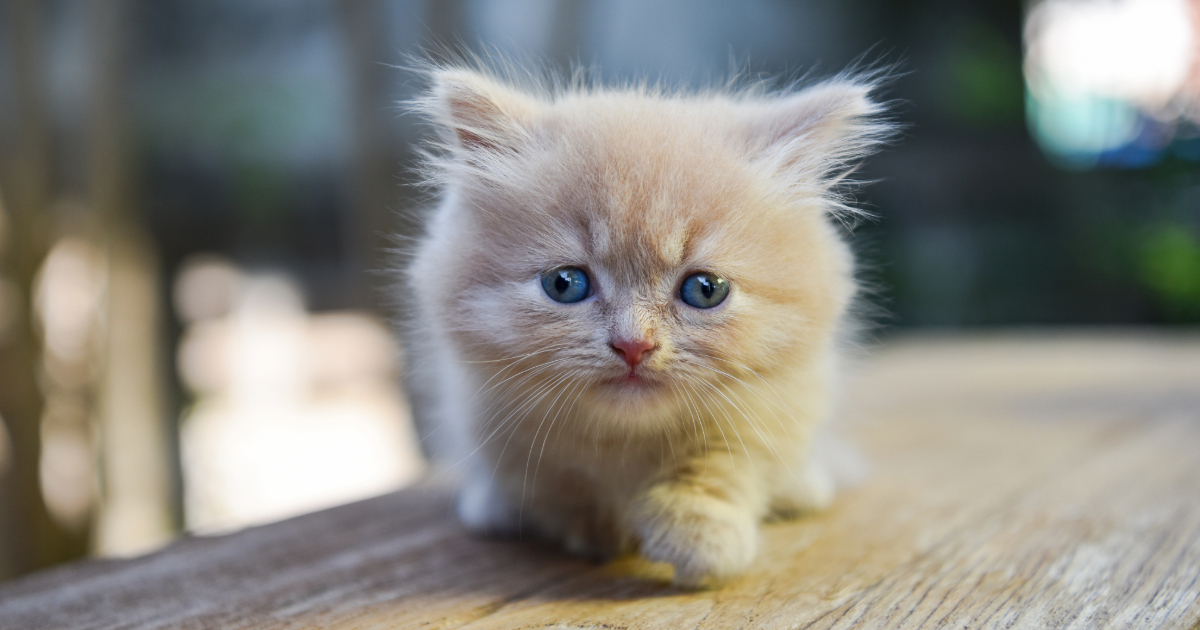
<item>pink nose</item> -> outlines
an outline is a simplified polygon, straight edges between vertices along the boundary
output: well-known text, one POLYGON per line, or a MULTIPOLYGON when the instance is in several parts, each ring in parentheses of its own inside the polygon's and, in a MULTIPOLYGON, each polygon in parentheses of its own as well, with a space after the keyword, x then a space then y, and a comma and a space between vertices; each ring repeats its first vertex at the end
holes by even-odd
POLYGON ((631 370, 637 367, 646 355, 653 351, 656 346, 652 341, 643 339, 635 340, 620 340, 614 341, 610 344, 629 366, 631 370))

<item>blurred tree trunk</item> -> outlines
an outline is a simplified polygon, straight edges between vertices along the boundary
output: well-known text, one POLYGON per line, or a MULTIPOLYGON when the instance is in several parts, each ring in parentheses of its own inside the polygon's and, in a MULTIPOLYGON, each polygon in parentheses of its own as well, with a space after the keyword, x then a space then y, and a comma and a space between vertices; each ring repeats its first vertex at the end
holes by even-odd
POLYGON ((107 262, 106 326, 102 340, 98 410, 101 459, 102 496, 95 543, 100 553, 133 554, 167 542, 177 527, 178 515, 173 513, 172 477, 177 467, 170 462, 171 447, 164 404, 162 337, 158 261, 150 238, 142 226, 135 205, 126 112, 130 109, 128 78, 133 0, 113 0, 89 5, 93 47, 93 86, 88 144, 89 200, 102 228, 101 243, 107 262))
POLYGON ((350 84, 353 119, 353 137, 348 218, 343 238, 345 255, 351 267, 355 303, 378 307, 379 300, 369 281, 371 272, 385 270, 386 260, 383 254, 393 243, 388 239, 398 231, 405 232, 411 227, 394 212, 400 197, 398 172, 400 151, 390 118, 395 115, 393 95, 389 93, 389 75, 398 72, 389 64, 395 62, 393 50, 388 46, 387 18, 384 3, 380 0, 342 0, 338 4, 341 32, 350 84))
POLYGON ((31 309, 34 278, 47 253, 52 185, 51 133, 44 79, 45 71, 42 44, 47 39, 42 20, 43 4, 37 0, 12 0, 6 4, 6 18, 15 86, 14 139, 3 152, 0 186, 7 222, 0 244, 0 277, 16 290, 9 296, 19 303, 8 306, 17 314, 0 343, 0 418, 6 426, 11 440, 11 460, 6 471, 0 469, 0 580, 84 554, 86 550, 86 537, 71 534, 51 519, 43 502, 39 484, 40 428, 43 403, 37 376, 40 368, 40 341, 34 328, 31 309))

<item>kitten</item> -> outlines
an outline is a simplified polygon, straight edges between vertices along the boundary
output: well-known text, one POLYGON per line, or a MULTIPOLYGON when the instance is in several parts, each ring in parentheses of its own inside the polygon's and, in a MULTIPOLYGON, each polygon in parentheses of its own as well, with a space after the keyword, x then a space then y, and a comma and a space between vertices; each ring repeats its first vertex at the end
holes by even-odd
POLYGON ((447 458, 466 467, 457 510, 466 526, 483 532, 513 532, 528 526, 575 552, 600 558, 631 550, 674 566, 676 582, 690 586, 746 570, 760 548, 758 525, 765 518, 791 516, 823 507, 832 499, 835 481, 812 446, 814 431, 828 413, 839 330, 856 289, 852 256, 835 222, 849 210, 833 190, 854 162, 883 140, 890 129, 870 95, 872 81, 846 75, 799 91, 772 93, 756 88, 688 94, 641 87, 514 87, 488 73, 458 66, 432 69, 432 89, 415 105, 443 134, 427 162, 429 179, 442 193, 406 274, 416 311, 410 338, 413 387, 427 400, 418 410, 447 458))

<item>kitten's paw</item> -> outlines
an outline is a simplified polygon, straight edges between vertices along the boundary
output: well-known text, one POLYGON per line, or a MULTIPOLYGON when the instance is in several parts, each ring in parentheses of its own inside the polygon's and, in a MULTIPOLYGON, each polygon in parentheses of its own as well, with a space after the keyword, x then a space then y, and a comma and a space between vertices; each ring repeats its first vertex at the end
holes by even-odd
POLYGON ((661 485, 648 491, 634 508, 633 527, 641 542, 641 554, 650 560, 666 562, 675 566, 675 583, 685 586, 697 587, 708 577, 721 580, 743 572, 756 556, 758 545, 758 519, 743 508, 691 488, 661 485))
POLYGON ((499 488, 488 478, 475 478, 466 480, 459 492, 457 499, 457 512, 462 523, 469 529, 477 533, 486 534, 514 535, 520 532, 519 510, 501 493, 499 488))

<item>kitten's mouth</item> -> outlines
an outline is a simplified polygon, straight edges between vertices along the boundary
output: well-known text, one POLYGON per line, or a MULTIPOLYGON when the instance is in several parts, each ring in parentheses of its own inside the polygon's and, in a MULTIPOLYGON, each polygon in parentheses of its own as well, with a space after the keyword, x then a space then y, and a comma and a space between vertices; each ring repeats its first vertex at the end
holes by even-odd
POLYGON ((647 379, 635 371, 632 371, 620 377, 608 381, 610 384, 622 387, 639 388, 653 388, 662 385, 655 381, 647 379))

